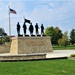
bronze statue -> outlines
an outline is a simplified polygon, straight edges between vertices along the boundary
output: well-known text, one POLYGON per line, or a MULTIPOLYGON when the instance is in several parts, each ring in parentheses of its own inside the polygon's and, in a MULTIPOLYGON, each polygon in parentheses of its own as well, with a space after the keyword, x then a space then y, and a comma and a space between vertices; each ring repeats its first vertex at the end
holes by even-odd
POLYGON ((38 31, 39 27, 38 28, 38 24, 37 22, 35 26, 36 34, 37 35, 38 35, 38 31))
POLYGON ((33 31, 34 29, 32 23, 31 23, 29 27, 30 35, 33 35, 33 31))
POLYGON ((44 33, 44 27, 42 23, 41 25, 41 35, 45 34, 44 33))
POLYGON ((24 35, 26 35, 26 31, 27 27, 24 21, 23 27, 24 35))
POLYGON ((19 37, 20 34, 20 25, 18 21, 17 26, 17 33, 19 37))

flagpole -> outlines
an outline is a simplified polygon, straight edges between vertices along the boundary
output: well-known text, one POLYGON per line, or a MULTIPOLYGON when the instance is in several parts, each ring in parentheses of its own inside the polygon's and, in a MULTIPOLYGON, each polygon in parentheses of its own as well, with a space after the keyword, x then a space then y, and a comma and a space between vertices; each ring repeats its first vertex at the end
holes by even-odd
POLYGON ((25 23, 25 16, 23 16, 24 20, 25 23))
POLYGON ((11 30, 10 19, 10 6, 8 6, 9 8, 9 35, 11 38, 11 30))
POLYGON ((8 6, 9 10, 8 12, 9 18, 9 33, 10 43, 9 48, 10 50, 11 42, 11 30, 10 19, 10 6, 8 6))

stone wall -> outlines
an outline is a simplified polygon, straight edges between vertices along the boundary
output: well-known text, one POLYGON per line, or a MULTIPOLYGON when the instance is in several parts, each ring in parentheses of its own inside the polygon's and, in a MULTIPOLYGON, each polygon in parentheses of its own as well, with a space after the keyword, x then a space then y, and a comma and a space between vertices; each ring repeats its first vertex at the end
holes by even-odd
POLYGON ((17 38, 13 38, 11 43, 10 52, 10 53, 14 54, 18 54, 18 39, 17 38))
POLYGON ((22 55, 21 54, 17 55, 3 55, 5 56, 1 55, 3 56, 0 55, 0 61, 17 61, 20 60, 18 61, 24 60, 22 61, 27 60, 42 59, 45 59, 46 58, 46 54, 30 54, 24 55, 26 54, 22 55))
POLYGON ((53 51, 51 42, 50 37, 14 37, 16 38, 12 38, 12 41, 10 50, 10 54, 25 54, 38 53, 43 53, 52 52, 53 51))

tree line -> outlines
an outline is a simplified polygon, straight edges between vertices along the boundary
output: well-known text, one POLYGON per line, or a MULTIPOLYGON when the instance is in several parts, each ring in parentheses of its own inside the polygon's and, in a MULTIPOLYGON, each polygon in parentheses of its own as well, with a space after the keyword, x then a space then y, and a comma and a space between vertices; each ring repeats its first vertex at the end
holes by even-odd
POLYGON ((63 34, 62 31, 59 27, 55 27, 55 28, 52 26, 48 27, 47 27, 45 31, 45 35, 48 36, 49 36, 51 37, 51 41, 53 45, 64 46, 70 45, 70 44, 74 45, 75 43, 75 29, 72 29, 70 33, 70 39, 68 36, 68 31, 65 31, 63 34))

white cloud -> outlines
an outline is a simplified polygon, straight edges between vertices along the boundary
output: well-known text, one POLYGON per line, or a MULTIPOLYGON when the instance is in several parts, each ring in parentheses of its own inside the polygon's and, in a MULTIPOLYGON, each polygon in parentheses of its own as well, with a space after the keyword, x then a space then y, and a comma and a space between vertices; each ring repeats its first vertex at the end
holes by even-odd
POLYGON ((31 14, 32 19, 34 19, 34 21, 39 21, 37 22, 45 21, 50 19, 50 12, 48 7, 47 6, 43 6, 39 8, 35 8, 31 14))
POLYGON ((45 24, 46 28, 48 25, 47 24, 60 27, 62 30, 62 31, 66 31, 66 30, 70 32, 71 29, 74 28, 75 20, 75 2, 71 1, 70 2, 68 1, 66 2, 52 2, 50 5, 50 3, 48 4, 52 7, 50 7, 47 5, 41 5, 40 8, 38 7, 34 9, 31 15, 32 18, 37 22, 42 22, 40 21, 45 22, 46 26, 45 24))

